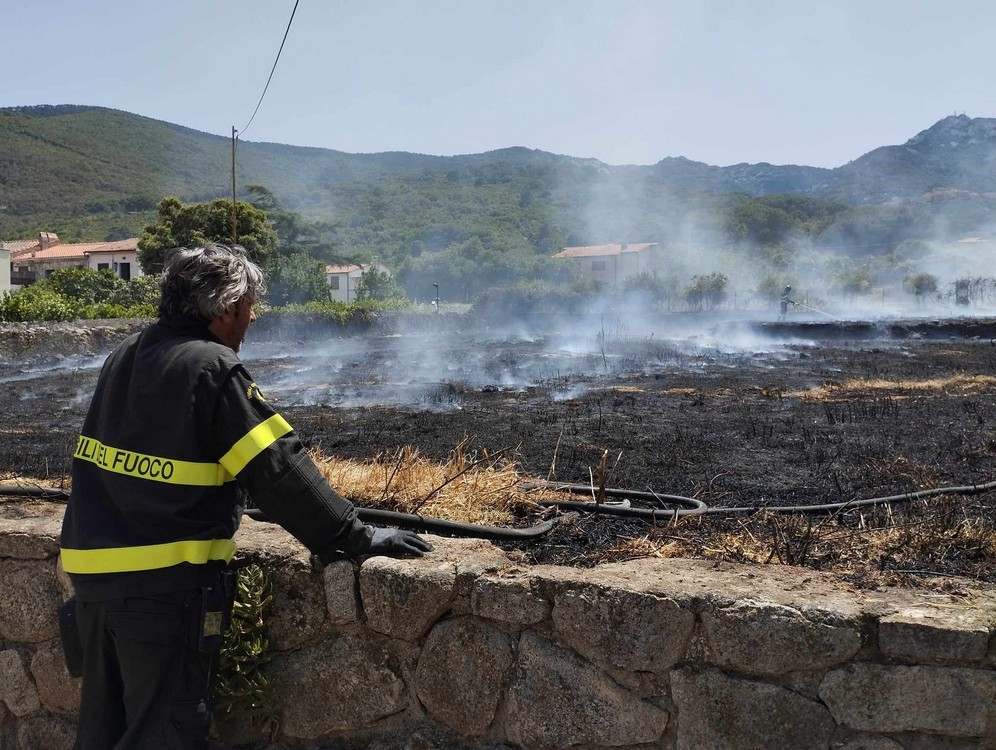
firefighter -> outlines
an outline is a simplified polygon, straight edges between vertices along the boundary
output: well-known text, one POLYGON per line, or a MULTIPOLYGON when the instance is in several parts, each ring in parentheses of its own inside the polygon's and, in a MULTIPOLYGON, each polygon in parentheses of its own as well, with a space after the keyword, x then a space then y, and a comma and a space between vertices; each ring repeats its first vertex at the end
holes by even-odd
POLYGON ((210 246, 172 251, 162 275, 158 321, 125 341, 104 363, 74 452, 71 496, 62 525, 62 565, 72 581, 76 596, 59 620, 77 624, 67 636, 67 663, 74 661, 72 640, 76 634, 83 681, 76 748, 206 748, 213 707, 218 652, 234 597, 233 574, 227 569, 236 547, 233 538, 248 498, 323 561, 343 552, 350 557, 423 555, 433 547, 413 532, 367 526, 357 518, 356 508, 328 485, 292 428, 266 399, 236 354, 266 290, 263 274, 241 247, 210 246))
POLYGON ((785 320, 787 316, 788 304, 796 304, 790 297, 792 287, 786 284, 780 298, 780 320, 785 320))

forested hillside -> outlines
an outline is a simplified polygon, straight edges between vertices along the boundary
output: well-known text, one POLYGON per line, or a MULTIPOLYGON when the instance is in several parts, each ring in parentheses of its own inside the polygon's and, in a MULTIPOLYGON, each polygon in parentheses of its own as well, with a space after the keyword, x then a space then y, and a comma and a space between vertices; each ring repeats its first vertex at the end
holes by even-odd
MULTIPOLYGON (((324 226, 326 256, 342 260, 378 259, 411 278, 441 274, 443 268, 478 266, 506 277, 568 245, 655 241, 703 254, 736 251, 757 265, 757 274, 787 272, 802 253, 828 249, 850 258, 891 254, 909 240, 943 241, 988 230, 996 200, 996 120, 947 117, 900 146, 885 146, 836 169, 763 164, 716 167, 672 156, 650 166, 611 166, 595 160, 517 148, 463 156, 446 157, 401 153, 360 154, 276 144, 239 142, 236 161, 239 198, 253 200, 250 186, 263 186, 284 211, 324 226)), ((232 140, 116 110, 77 106, 0 108, 0 239, 19 239, 43 230, 56 231, 64 241, 97 241, 137 235, 155 220, 155 206, 165 196, 174 195, 187 204, 231 195, 232 140)))

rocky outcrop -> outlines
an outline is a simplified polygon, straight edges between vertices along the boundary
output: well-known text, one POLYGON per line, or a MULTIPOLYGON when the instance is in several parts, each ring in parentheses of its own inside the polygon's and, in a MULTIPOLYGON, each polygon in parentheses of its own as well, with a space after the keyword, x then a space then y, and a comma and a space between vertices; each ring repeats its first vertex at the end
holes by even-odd
MULTIPOLYGON (((281 698, 277 742, 302 749, 341 746, 501 749, 515 748, 797 748, 825 750, 979 750, 996 747, 996 589, 964 583, 955 595, 897 590, 856 591, 825 575, 778 566, 746 566, 694 560, 640 560, 582 569, 524 566, 484 541, 433 538, 436 552, 420 561, 373 558, 360 565, 343 561, 318 570, 304 549, 278 527, 246 521, 237 538, 240 559, 259 563, 270 572, 275 600, 269 618, 273 676, 281 698)), ((0 569, 5 591, 0 601, 0 747, 71 748, 81 686, 65 672, 54 612, 69 592, 56 560, 62 506, 40 502, 11 511, 0 506, 0 569)), ((236 718, 219 726, 223 746, 263 746, 264 740, 236 718)))

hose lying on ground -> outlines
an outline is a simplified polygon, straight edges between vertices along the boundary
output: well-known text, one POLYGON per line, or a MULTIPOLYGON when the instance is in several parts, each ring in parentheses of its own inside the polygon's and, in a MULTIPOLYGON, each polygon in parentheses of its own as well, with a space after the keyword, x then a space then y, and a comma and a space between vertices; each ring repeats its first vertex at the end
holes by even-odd
MULTIPOLYGON (((602 503, 559 501, 540 501, 539 505, 565 507, 586 512, 647 518, 651 520, 663 520, 692 515, 734 516, 755 513, 763 511, 782 514, 826 514, 872 506, 911 501, 916 499, 947 494, 957 495, 978 494, 996 489, 996 480, 982 484, 934 488, 894 495, 853 500, 834 503, 786 506, 756 505, 729 507, 709 507, 702 501, 689 497, 648 492, 605 488, 603 493, 608 497, 614 497, 658 501, 685 506, 684 509, 632 509, 632 514, 602 503)), ((566 484, 551 482, 533 482, 521 486, 522 489, 548 489, 591 495, 596 491, 590 485, 566 484)))
MULTIPOLYGON (((431 517, 385 510, 357 507, 358 515, 362 521, 394 526, 421 532, 441 533, 446 535, 494 540, 522 540, 539 538, 547 533, 564 519, 561 515, 527 528, 515 528, 497 527, 452 521, 431 517)), ((273 522, 258 508, 250 508, 245 511, 245 515, 255 520, 273 522)))
MULTIPOLYGON (((506 528, 451 521, 432 517, 369 508, 357 507, 359 518, 364 521, 424 532, 438 533, 453 536, 477 538, 499 541, 529 540, 543 536, 572 514, 560 515, 527 528, 506 528)), ((0 485, 0 496, 35 497, 50 499, 67 500, 71 494, 68 490, 35 486, 0 485)), ((247 508, 244 515, 259 521, 271 521, 259 508, 247 508)))
MULTIPOLYGON (((417 531, 491 540, 527 540, 541 538, 568 516, 574 516, 576 512, 642 519, 652 522, 671 520, 679 517, 708 515, 719 516, 737 516, 765 511, 782 514, 826 514, 885 504, 905 502, 933 496, 978 494, 996 489, 996 480, 981 484, 934 488, 894 495, 814 505, 776 506, 756 505, 736 507, 710 507, 701 500, 689 497, 615 488, 604 488, 604 496, 609 497, 669 503, 683 507, 671 509, 634 508, 616 503, 543 500, 537 502, 539 506, 571 511, 527 528, 494 527, 385 510, 357 507, 359 517, 362 521, 395 526, 417 531)), ((70 496, 69 490, 37 486, 0 485, 0 496, 31 497, 64 500, 70 496)), ((543 489, 590 495, 595 489, 588 485, 536 481, 521 485, 522 490, 543 489)), ((261 510, 249 507, 244 514, 256 520, 271 521, 261 510)))

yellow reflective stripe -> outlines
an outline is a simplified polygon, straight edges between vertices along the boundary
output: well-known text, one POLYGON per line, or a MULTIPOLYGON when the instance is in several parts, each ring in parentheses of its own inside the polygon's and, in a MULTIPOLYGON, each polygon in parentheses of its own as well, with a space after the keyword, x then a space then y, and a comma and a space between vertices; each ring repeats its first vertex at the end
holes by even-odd
POLYGON ((238 475, 249 462, 278 439, 293 429, 280 414, 274 414, 270 418, 258 425, 236 442, 234 446, 220 459, 220 463, 233 477, 238 475))
POLYGON ((236 549, 236 543, 229 539, 193 540, 142 546, 114 548, 89 549, 85 550, 65 548, 61 550, 63 569, 68 572, 84 574, 115 573, 158 569, 173 566, 184 562, 202 565, 210 560, 230 561, 236 549))
POLYGON ((220 463, 191 462, 172 459, 133 452, 106 445, 90 437, 79 435, 74 457, 78 459, 88 461, 105 470, 152 481, 174 484, 200 486, 219 486, 233 479, 220 463))

